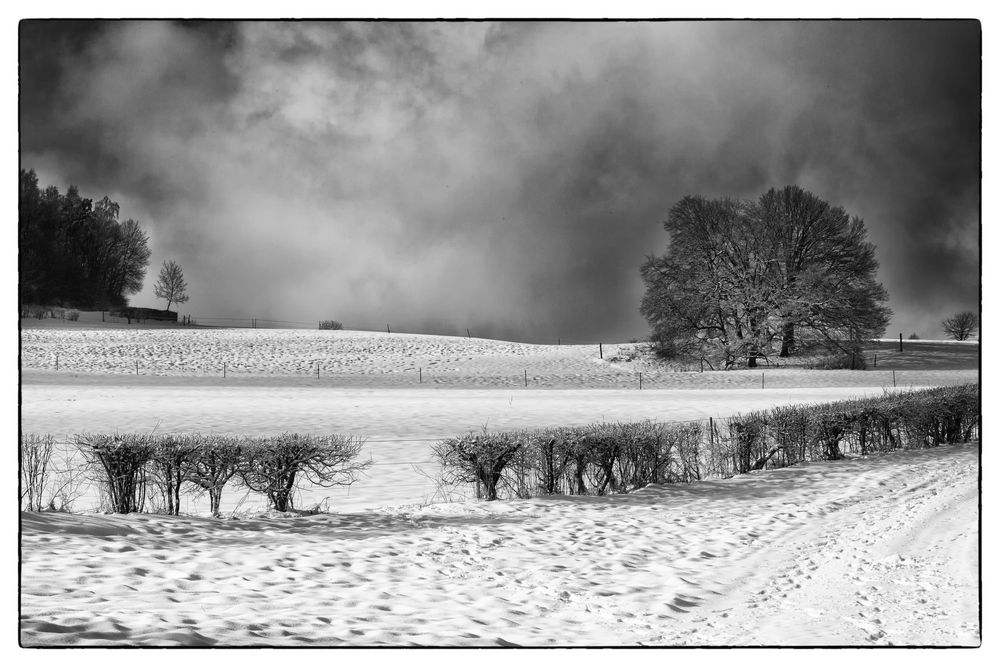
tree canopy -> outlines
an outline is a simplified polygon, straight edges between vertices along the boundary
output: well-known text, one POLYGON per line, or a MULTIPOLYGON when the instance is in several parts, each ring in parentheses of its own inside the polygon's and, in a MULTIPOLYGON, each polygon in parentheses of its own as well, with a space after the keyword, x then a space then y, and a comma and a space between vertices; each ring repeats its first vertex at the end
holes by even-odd
POLYGON ((878 267, 874 245, 866 240, 865 223, 794 185, 779 190, 771 189, 755 201, 687 196, 672 206, 664 226, 670 237, 666 254, 649 257, 640 269, 646 288, 640 310, 647 319, 663 354, 671 355, 686 352, 706 358, 718 355, 728 368, 745 361, 752 368, 760 357, 793 355, 798 341, 819 342, 846 353, 854 352, 861 341, 883 334, 891 313, 884 303, 889 297, 875 276, 878 267))
POLYGON ((21 169, 19 181, 19 302, 71 306, 82 308, 101 308, 126 306, 128 296, 141 290, 150 256, 147 236, 134 219, 119 221, 119 205, 106 197, 96 203, 80 196, 76 187, 71 185, 64 195, 53 186, 40 189, 35 171, 21 169))

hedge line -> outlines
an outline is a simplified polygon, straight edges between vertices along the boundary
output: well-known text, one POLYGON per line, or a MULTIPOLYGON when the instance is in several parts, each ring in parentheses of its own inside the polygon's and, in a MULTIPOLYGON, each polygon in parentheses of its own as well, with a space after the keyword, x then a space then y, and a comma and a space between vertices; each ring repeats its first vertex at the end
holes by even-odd
MULTIPOLYGON (((181 492, 208 493, 212 515, 219 515, 223 488, 229 483, 266 495, 273 509, 285 512, 293 508, 293 493, 303 479, 314 485, 326 487, 352 484, 370 463, 356 461, 364 442, 360 438, 339 435, 319 436, 292 434, 257 438, 208 435, 80 434, 74 440, 98 486, 106 497, 111 511, 118 513, 141 512, 157 495, 162 502, 160 510, 170 514, 179 514, 181 492)), ((28 509, 40 509, 48 482, 42 460, 52 456, 51 436, 21 435, 22 497, 28 500, 28 509)))
POLYGON ((724 478, 754 470, 789 466, 804 461, 837 459, 849 454, 864 455, 904 448, 915 448, 967 441, 978 435, 980 412, 979 384, 910 391, 816 405, 794 405, 736 415, 728 420, 667 424, 648 421, 633 423, 600 423, 579 427, 470 434, 445 440, 433 447, 446 484, 474 484, 478 498, 524 497, 553 494, 605 494, 631 491, 651 483, 689 482, 706 478, 724 478))

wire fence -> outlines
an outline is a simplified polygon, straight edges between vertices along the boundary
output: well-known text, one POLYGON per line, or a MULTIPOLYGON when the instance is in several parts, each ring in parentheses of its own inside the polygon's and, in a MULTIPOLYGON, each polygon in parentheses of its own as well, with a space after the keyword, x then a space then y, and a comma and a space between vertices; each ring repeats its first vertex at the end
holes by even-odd
MULTIPOLYGON (((429 361, 425 367, 419 361, 399 360, 397 368, 374 365, 363 370, 356 368, 346 370, 336 358, 293 358, 266 365, 256 365, 244 360, 230 361, 211 359, 155 359, 136 348, 132 359, 123 345, 115 353, 80 361, 78 354, 67 358, 57 353, 47 355, 22 353, 22 368, 27 369, 159 377, 217 377, 225 379, 296 378, 320 381, 327 380, 329 385, 388 384, 395 386, 450 385, 466 387, 472 385, 533 388, 559 386, 629 388, 639 390, 684 388, 678 382, 705 373, 705 367, 678 365, 665 369, 638 370, 619 365, 588 368, 586 374, 572 368, 536 371, 528 367, 510 370, 502 375, 470 371, 459 366, 449 369, 453 361, 429 361)), ((783 375, 781 367, 767 370, 740 369, 720 372, 712 377, 725 377, 724 387, 759 388, 803 388, 803 377, 783 375)), ((862 381, 857 386, 905 387, 920 385, 927 373, 936 374, 934 370, 886 370, 870 367, 863 370, 845 371, 849 377, 862 381)), ((960 383, 968 380, 952 372, 953 378, 935 378, 936 383, 960 383)), ((712 388, 707 384, 698 388, 712 388)))

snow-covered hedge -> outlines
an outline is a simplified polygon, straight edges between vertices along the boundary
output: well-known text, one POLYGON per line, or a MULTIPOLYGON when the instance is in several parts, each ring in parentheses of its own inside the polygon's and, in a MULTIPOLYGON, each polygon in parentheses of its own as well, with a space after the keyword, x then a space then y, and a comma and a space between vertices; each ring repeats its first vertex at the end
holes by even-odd
POLYGON ((526 497, 549 494, 603 494, 629 491, 652 483, 686 480, 691 476, 688 465, 702 436, 702 429, 699 423, 667 424, 645 421, 641 422, 601 423, 585 426, 511 432, 486 432, 461 436, 441 441, 434 448, 446 484, 475 484, 477 497, 493 500, 499 497, 526 497))
POLYGON ((812 405, 786 406, 738 415, 722 421, 716 437, 710 439, 709 475, 725 477, 767 467, 784 467, 801 461, 838 459, 846 455, 862 455, 904 448, 917 448, 948 443, 966 442, 978 435, 980 400, 978 383, 885 394, 881 396, 812 405))
POLYGON ((794 405, 741 414, 727 419, 677 423, 598 423, 587 426, 508 432, 483 432, 444 440, 434 447, 445 484, 474 484, 477 498, 524 497, 554 494, 603 494, 625 492, 653 483, 688 482, 708 478, 723 478, 756 470, 790 466, 802 461, 839 459, 847 455, 863 455, 903 448, 915 448, 968 441, 978 436, 980 408, 979 387, 975 384, 885 394, 881 396, 813 405, 794 405))

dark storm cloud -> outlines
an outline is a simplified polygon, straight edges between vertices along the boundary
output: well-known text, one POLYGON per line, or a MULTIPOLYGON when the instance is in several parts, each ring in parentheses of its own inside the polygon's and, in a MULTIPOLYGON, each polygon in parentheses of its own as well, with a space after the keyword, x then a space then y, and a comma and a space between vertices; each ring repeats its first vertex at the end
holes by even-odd
MULTIPOLYGON (((978 305, 979 25, 974 22, 594 23, 420 23, 84 23, 26 23, 21 28, 22 163, 61 188, 75 182, 89 197, 110 194, 152 231, 155 264, 172 257, 186 268, 194 314, 263 316, 309 320, 335 316, 351 326, 407 329, 534 339, 621 339, 643 335, 638 267, 646 254, 664 251, 662 221, 673 202, 685 195, 754 197, 770 187, 796 183, 866 219, 882 263, 881 278, 891 293, 895 329, 933 337, 946 313, 978 305)), ((151 302, 152 275, 135 302, 151 302)))

